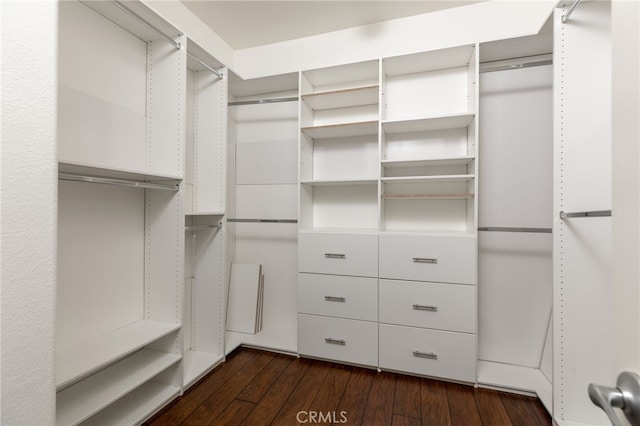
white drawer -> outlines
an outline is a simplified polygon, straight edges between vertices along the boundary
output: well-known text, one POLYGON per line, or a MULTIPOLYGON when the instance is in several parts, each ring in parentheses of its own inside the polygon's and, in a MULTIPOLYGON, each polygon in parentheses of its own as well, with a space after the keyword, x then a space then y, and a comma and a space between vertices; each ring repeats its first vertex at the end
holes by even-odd
POLYGON ((451 283, 476 284, 476 241, 474 236, 418 236, 414 235, 380 234, 380 277, 384 278, 451 283))
POLYGON ((371 366, 378 366, 378 323, 318 316, 303 314, 298 314, 298 350, 300 355, 304 355, 362 365, 371 366))
POLYGON ((476 333, 476 302, 475 287, 466 285, 406 281, 380 280, 379 299, 379 322, 384 323, 472 333, 476 333))
POLYGON ((378 280, 374 278, 298 273, 298 311, 303 313, 372 321, 377 321, 378 315, 378 280))
POLYGON ((378 277, 378 238, 376 234, 339 234, 307 233, 301 232, 298 239, 299 255, 299 272, 304 272, 343 275, 378 277))
POLYGON ((476 382, 476 335, 381 324, 379 332, 380 344, 380 368, 468 382, 476 382))

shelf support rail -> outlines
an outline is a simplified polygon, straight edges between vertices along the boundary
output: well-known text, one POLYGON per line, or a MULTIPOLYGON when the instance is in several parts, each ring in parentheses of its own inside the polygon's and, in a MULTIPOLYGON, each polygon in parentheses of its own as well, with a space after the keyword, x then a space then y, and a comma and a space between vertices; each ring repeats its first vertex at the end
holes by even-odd
POLYGON ((552 233, 552 228, 544 228, 522 227, 479 227, 477 231, 492 232, 507 232, 530 233, 552 233))
POLYGON ((573 212, 569 213, 562 211, 559 212, 559 217, 564 220, 569 218, 590 217, 607 217, 612 216, 612 210, 603 210, 601 211, 595 211, 573 212))
POLYGON ((578 5, 580 4, 582 0, 576 0, 567 12, 563 15, 561 19, 562 23, 566 23, 569 18, 578 5))
POLYGON ((228 106, 239 106, 243 105, 264 104, 276 103, 287 102, 296 102, 299 100, 298 97, 286 97, 284 98, 280 98, 262 99, 242 101, 230 102, 229 101, 228 106))
POLYGON ((146 189, 156 189, 174 191, 179 191, 179 184, 166 184, 146 182, 109 178, 79 175, 59 173, 58 178, 60 180, 81 182, 88 183, 94 183, 115 185, 146 189))
POLYGON ((292 219, 253 219, 233 218, 228 218, 226 222, 237 223, 270 223, 287 224, 291 224, 298 223, 298 220, 292 219))
POLYGON ((223 224, 219 223, 215 225, 186 225, 185 227, 185 231, 198 231, 216 229, 221 229, 223 224))
POLYGON ((196 56, 191 53, 187 52, 187 56, 198 63, 203 66, 208 70, 221 79, 223 79, 224 75, 219 71, 212 67, 202 60, 196 56))
POLYGON ((116 6, 124 12, 141 23, 143 25, 154 32, 161 36, 170 42, 177 50, 181 50, 181 43, 175 40, 171 37, 159 29, 142 17, 123 4, 120 0, 110 0, 112 4, 116 6))

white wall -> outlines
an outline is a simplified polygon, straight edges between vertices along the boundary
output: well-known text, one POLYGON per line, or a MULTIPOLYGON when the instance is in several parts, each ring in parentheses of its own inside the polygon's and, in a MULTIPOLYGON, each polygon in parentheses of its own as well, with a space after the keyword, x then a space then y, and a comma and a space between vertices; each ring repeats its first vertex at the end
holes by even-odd
POLYGON ((621 0, 613 0, 612 5, 612 69, 614 77, 612 82, 613 174, 613 273, 614 335, 613 340, 616 344, 611 382, 613 384, 616 376, 622 371, 633 371, 640 373, 640 174, 640 82, 640 3, 621 0))
POLYGON ((52 425, 55 415, 54 352, 57 186, 56 132, 57 44, 57 16, 58 6, 56 1, 21 2, 0 2, 2 49, 2 96, 1 229, 2 233, 1 270, 2 293, 1 302, 2 325, 1 330, 1 424, 6 425, 52 425))
POLYGON ((520 1, 496 0, 430 13, 373 24, 252 48, 235 50, 234 71, 243 78, 253 78, 367 60, 441 48, 537 34, 551 14, 555 1, 520 1))

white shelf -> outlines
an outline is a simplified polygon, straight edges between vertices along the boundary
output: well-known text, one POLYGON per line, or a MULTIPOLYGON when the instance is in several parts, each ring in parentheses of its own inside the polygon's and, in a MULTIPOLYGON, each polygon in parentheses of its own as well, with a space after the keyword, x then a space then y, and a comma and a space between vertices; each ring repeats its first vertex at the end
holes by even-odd
POLYGON ((379 86, 377 85, 360 87, 302 95, 302 99, 312 110, 320 110, 349 107, 378 104, 378 100, 379 86))
POLYGON ((220 217, 225 215, 225 212, 187 212, 186 211, 185 216, 192 217, 220 217))
POLYGON ((370 185, 377 184, 377 179, 358 179, 356 180, 321 180, 301 181, 301 184, 305 185, 318 186, 334 186, 357 185, 370 185))
POLYGON ((414 132, 440 130, 462 128, 468 127, 475 115, 471 113, 463 113, 444 116, 422 118, 405 120, 383 121, 382 124, 383 132, 388 134, 414 132))
POLYGON ((322 139, 346 137, 356 136, 373 135, 377 134, 378 130, 378 120, 374 121, 370 121, 318 126, 301 128, 301 131, 306 135, 314 139, 322 139))
POLYGON ((539 369, 514 365, 485 361, 478 361, 478 384, 486 386, 500 388, 506 390, 513 390, 523 392, 535 393, 540 399, 547 410, 551 413, 552 395, 552 385, 549 381, 539 369))
POLYGON ((190 350, 185 353, 183 357, 183 375, 184 379, 183 382, 185 388, 190 386, 210 371, 217 365, 224 360, 224 356, 221 354, 216 354, 190 350))
POLYGON ((394 168, 416 168, 425 167, 448 166, 466 166, 476 159, 474 156, 461 156, 463 157, 450 158, 428 159, 402 160, 394 160, 390 159, 386 160, 382 160, 382 166, 389 169, 394 168))
POLYGON ((299 234, 307 233, 308 234, 318 234, 316 233, 325 234, 337 234, 344 235, 342 234, 374 235, 378 235, 377 228, 330 228, 299 229, 299 234))
POLYGON ((475 194, 471 193, 440 193, 436 194, 426 193, 424 194, 418 193, 414 194, 392 194, 382 195, 382 199, 389 200, 434 200, 447 199, 451 200, 462 199, 471 199, 475 197, 475 194))
POLYGON ((470 181, 474 179, 474 175, 439 175, 435 176, 422 176, 400 177, 385 177, 381 178, 383 183, 419 183, 442 182, 466 182, 470 181))
POLYGON ((58 173, 101 178, 160 184, 175 185, 179 184, 182 180, 181 176, 148 173, 137 171, 118 168, 107 168, 95 166, 87 163, 69 162, 58 162, 58 173))
POLYGON ((181 358, 179 355, 144 349, 58 393, 57 394, 56 424, 72 425, 82 422, 171 366, 179 362, 181 358))
POLYGON ((169 334, 179 329, 181 325, 148 320, 141 320, 127 326, 73 347, 57 351, 56 358, 56 385, 58 389, 66 386, 130 354, 152 342, 169 334))
POLYGON ((151 381, 146 383, 108 407, 95 415, 82 424, 83 426, 96 425, 127 425, 140 424, 156 412, 173 399, 180 394, 180 388, 176 386, 172 386, 151 381))
POLYGON ((390 76, 401 75, 432 71, 465 66, 470 63, 474 49, 474 45, 469 45, 450 48, 448 48, 383 59, 383 71, 385 75, 390 76))
POLYGON ((297 354, 297 335, 295 331, 278 331, 264 330, 254 335, 227 331, 225 333, 225 350, 227 355, 240 346, 244 345, 273 351, 293 354, 297 354))

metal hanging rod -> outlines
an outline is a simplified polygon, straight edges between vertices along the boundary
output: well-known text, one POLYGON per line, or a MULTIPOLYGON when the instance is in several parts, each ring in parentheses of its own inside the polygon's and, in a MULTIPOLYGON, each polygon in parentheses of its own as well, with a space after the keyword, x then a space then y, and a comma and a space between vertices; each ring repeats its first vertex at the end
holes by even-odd
POLYGON ((93 183, 114 185, 147 189, 155 189, 175 191, 179 190, 179 184, 165 184, 145 182, 127 180, 79 175, 59 173, 58 178, 60 180, 81 182, 88 183, 93 183))
POLYGON ((552 233, 552 228, 541 228, 519 227, 479 227, 477 231, 492 232, 506 232, 529 233, 552 233))
POLYGON ((171 37, 146 20, 123 4, 120 0, 110 0, 112 4, 116 6, 124 12, 138 21, 143 25, 154 32, 161 36, 167 40, 177 49, 181 49, 181 43, 175 40, 171 37))
POLYGON ((219 229, 223 228, 221 223, 218 224, 214 225, 186 225, 185 228, 186 231, 198 231, 215 229, 219 229))
POLYGON ((196 56, 188 52, 187 51, 187 56, 200 64, 217 76, 221 79, 223 79, 224 75, 217 70, 212 67, 196 56))
POLYGON ((561 19, 562 23, 566 23, 569 18, 577 6, 580 4, 582 0, 576 0, 568 11, 563 15, 561 19))
POLYGON ((483 73, 508 70, 520 69, 548 65, 552 65, 553 61, 552 54, 543 54, 539 55, 514 58, 484 62, 480 63, 479 73, 483 73))
POLYGON ((562 219, 572 218, 585 217, 608 217, 612 216, 612 210, 603 210, 601 211, 596 211, 574 212, 569 213, 562 211, 559 212, 559 217, 562 219))
POLYGON ((284 98, 279 98, 265 99, 251 100, 243 101, 229 102, 227 106, 253 105, 254 104, 268 104, 273 103, 290 102, 299 101, 298 97, 288 97, 284 98))
POLYGON ((298 223, 298 220, 292 219, 251 219, 233 218, 229 218, 226 222, 241 223, 294 223, 298 223))

